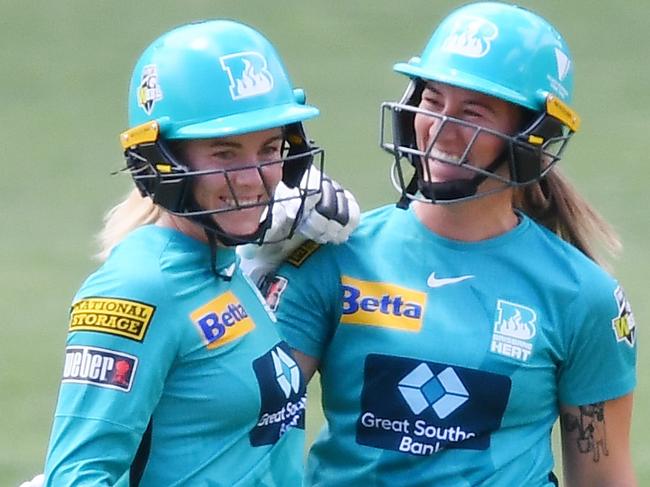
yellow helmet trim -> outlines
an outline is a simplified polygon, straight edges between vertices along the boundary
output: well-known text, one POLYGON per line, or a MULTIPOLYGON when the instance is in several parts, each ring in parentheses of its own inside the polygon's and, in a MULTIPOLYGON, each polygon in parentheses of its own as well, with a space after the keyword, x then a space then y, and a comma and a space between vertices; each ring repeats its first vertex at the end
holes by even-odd
POLYGON ((159 132, 159 124, 155 121, 150 121, 132 128, 124 132, 120 136, 120 142, 124 150, 144 143, 153 143, 158 140, 159 132))
POLYGON ((564 123, 567 126, 574 132, 578 131, 581 124, 581 120, 577 113, 562 101, 553 95, 548 95, 546 102, 546 113, 564 123))

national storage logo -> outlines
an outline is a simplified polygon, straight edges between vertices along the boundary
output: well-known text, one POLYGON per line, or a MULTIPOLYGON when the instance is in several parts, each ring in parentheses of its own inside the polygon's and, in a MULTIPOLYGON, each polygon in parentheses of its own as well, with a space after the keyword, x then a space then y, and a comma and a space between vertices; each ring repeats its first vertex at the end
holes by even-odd
POLYGON ((232 292, 228 291, 191 313, 190 317, 199 330, 201 338, 209 349, 217 348, 229 342, 246 334, 255 328, 255 325, 243 306, 232 292))
POLYGON ((343 301, 341 323, 385 327, 408 331, 416 332, 421 329, 426 303, 426 293, 398 286, 390 283, 365 281, 342 275, 343 301))
POLYGON ((84 331, 98 332, 121 336, 135 341, 142 342, 155 311, 155 307, 141 302, 117 298, 91 297, 80 300, 72 305, 69 327, 69 332, 84 331))

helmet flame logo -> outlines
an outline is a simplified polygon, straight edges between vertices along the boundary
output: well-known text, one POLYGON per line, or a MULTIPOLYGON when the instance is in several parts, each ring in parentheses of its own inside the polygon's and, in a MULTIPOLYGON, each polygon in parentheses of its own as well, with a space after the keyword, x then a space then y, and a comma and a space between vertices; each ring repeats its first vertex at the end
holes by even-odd
POLYGON ((273 76, 269 70, 266 58, 257 52, 248 51, 232 54, 220 57, 220 61, 222 68, 228 76, 230 81, 229 89, 232 100, 237 100, 265 94, 272 90, 274 83, 273 76))
POLYGON ((529 340, 535 336, 536 332, 536 314, 534 310, 522 305, 502 300, 498 300, 497 305, 497 316, 494 326, 494 332, 503 335, 522 340, 529 340))
POLYGON ((470 16, 465 16, 458 19, 453 25, 451 32, 442 44, 442 50, 452 53, 473 58, 480 58, 485 56, 490 51, 491 43, 498 35, 498 28, 494 23, 482 18, 470 16))
POLYGON ((158 77, 156 65, 145 65, 142 71, 140 84, 137 93, 137 99, 138 105, 144 110, 147 115, 151 115, 156 102, 162 100, 163 96, 162 92, 158 83, 158 77))

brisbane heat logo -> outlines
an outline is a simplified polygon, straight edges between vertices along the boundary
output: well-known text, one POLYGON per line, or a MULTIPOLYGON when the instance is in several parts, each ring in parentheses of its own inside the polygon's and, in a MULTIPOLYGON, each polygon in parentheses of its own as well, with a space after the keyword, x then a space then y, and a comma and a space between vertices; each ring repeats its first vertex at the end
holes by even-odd
POLYGON ((243 306, 232 292, 228 291, 191 313, 190 316, 199 331, 201 338, 209 349, 217 348, 248 333, 256 326, 243 306))
POLYGON ((498 28, 494 23, 482 18, 470 16, 465 16, 458 19, 453 25, 451 33, 443 42, 442 50, 467 57, 478 58, 484 57, 490 50, 492 41, 496 39, 498 35, 498 28))
POLYGON ((235 100, 266 94, 272 90, 274 83, 273 76, 269 70, 266 58, 258 52, 248 51, 228 55, 220 57, 220 63, 223 70, 227 73, 230 83, 229 87, 231 98, 235 100))
POLYGON ((342 276, 343 297, 341 323, 347 324, 377 326, 416 332, 421 329, 427 299, 425 293, 394 285, 389 283, 364 281, 348 277, 342 276))
POLYGON ((493 335, 491 345, 491 352, 526 362, 533 350, 532 340, 536 334, 536 328, 537 314, 532 308, 519 304, 499 299, 497 304, 493 335))

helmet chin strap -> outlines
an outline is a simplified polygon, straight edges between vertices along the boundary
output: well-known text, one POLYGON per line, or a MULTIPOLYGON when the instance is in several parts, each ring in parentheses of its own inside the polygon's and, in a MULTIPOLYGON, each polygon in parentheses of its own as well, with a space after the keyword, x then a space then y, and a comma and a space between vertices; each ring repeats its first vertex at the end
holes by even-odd
MULTIPOLYGON (((405 193, 398 203, 398 207, 405 209, 410 201, 406 194, 414 195, 416 189, 426 198, 430 200, 432 204, 448 202, 452 203, 457 200, 461 200, 475 196, 479 186, 488 178, 488 174, 476 174, 472 179, 459 179, 441 182, 428 182, 418 175, 421 170, 414 174, 406 189, 405 193)), ((492 173, 499 169, 499 167, 507 161, 503 154, 490 164, 485 170, 492 173)))
MULTIPOLYGON (((222 273, 217 270, 216 254, 219 243, 223 246, 230 247, 261 240, 266 232, 270 228, 272 221, 272 203, 267 208, 267 216, 260 223, 256 231, 250 234, 243 235, 239 236, 228 233, 219 225, 215 222, 209 214, 189 216, 186 217, 203 228, 210 250, 210 260, 211 268, 214 274, 225 281, 230 281, 232 277, 232 273, 222 273)), ((191 211, 204 211, 192 198, 192 202, 186 207, 191 211)))

